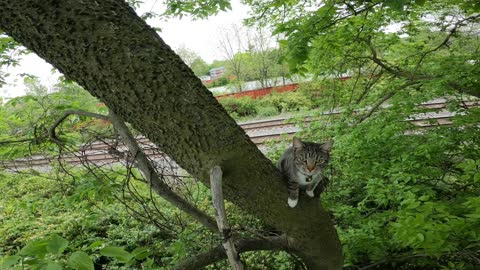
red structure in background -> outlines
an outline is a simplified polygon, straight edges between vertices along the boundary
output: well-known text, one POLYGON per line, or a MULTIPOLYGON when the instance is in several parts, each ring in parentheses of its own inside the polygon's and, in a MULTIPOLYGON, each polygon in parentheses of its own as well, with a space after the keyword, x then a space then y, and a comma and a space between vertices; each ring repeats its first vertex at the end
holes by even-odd
POLYGON ((237 93, 234 93, 219 95, 215 97, 218 99, 230 97, 233 98, 250 97, 255 99, 269 94, 273 92, 291 92, 297 90, 299 86, 297 82, 293 84, 285 85, 282 86, 270 87, 260 89, 245 91, 237 93))

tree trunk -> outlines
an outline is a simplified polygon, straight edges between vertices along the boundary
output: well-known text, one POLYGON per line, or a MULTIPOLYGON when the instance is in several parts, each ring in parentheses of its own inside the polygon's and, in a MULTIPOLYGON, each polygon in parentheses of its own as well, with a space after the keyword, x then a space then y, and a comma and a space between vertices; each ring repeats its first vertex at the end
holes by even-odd
POLYGON ((287 190, 276 168, 256 147, 193 73, 158 35, 122 0, 0 0, 0 28, 8 34, 57 68, 69 79, 76 81, 92 94, 104 102, 111 109, 156 144, 182 167, 199 180, 208 185, 210 169, 215 165, 220 165, 224 173, 224 197, 246 211, 255 215, 267 223, 287 233, 301 250, 310 269, 340 269, 343 261, 340 244, 334 227, 328 215, 318 201, 302 197, 297 207, 292 209, 287 206, 287 190))

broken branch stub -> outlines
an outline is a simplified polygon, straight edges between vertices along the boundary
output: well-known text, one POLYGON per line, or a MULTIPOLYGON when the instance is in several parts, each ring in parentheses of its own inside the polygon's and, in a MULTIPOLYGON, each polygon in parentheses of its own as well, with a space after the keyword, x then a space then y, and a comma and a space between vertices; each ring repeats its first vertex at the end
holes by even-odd
POLYGON ((230 264, 234 270, 243 270, 245 269, 244 265, 241 260, 235 246, 231 236, 231 231, 227 221, 222 188, 222 169, 218 166, 214 166, 210 173, 210 180, 212 195, 213 204, 215 209, 215 218, 217 222, 218 228, 223 238, 223 242, 222 244, 224 248, 228 258, 230 264))

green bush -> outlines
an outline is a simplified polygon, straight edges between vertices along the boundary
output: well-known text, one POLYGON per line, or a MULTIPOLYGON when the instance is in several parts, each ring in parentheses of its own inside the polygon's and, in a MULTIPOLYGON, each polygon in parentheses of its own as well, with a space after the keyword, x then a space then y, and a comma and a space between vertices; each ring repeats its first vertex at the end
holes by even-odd
POLYGON ((286 112, 296 112, 309 110, 316 107, 315 103, 303 92, 296 91, 296 92, 279 93, 275 92, 257 99, 247 97, 239 98, 221 98, 219 101, 225 108, 230 115, 235 118, 249 118, 257 116, 264 117, 274 116, 275 115, 286 112))
POLYGON ((349 121, 339 121, 330 127, 320 122, 313 123, 306 131, 310 140, 319 142, 333 135, 335 143, 328 172, 331 184, 322 199, 322 204, 332 212, 342 244, 346 262, 346 269, 357 269, 378 263, 378 269, 474 269, 478 262, 470 256, 478 257, 480 244, 480 163, 479 126, 470 124, 478 123, 479 109, 473 109, 455 119, 453 125, 429 129, 417 134, 407 134, 414 126, 403 121, 410 112, 403 113, 399 107, 394 106, 378 113, 359 125, 348 125, 349 121))
POLYGON ((277 115, 279 114, 279 112, 276 107, 272 105, 267 104, 264 106, 256 106, 256 108, 258 116, 263 117, 267 117, 277 115))
POLYGON ((278 112, 293 112, 305 110, 312 108, 312 102, 305 96, 301 92, 297 92, 279 93, 275 92, 271 94, 261 98, 258 100, 259 106, 265 107, 266 106, 272 106, 276 108, 278 112))
POLYGON ((227 85, 229 82, 228 78, 226 76, 222 76, 217 79, 212 81, 212 82, 206 85, 209 87, 218 87, 227 85))
POLYGON ((220 102, 228 112, 234 116, 239 117, 251 117, 256 115, 257 114, 256 101, 248 97, 243 97, 245 98, 223 98, 219 100, 220 102))
MULTIPOLYGON (((0 189, 4 191, 0 201, 0 269, 95 269, 171 269, 181 261, 200 252, 205 252, 222 243, 218 234, 213 234, 198 223, 193 221, 179 210, 154 195, 154 199, 163 213, 158 216, 151 216, 157 224, 164 219, 169 220, 165 224, 168 228, 162 229, 132 213, 145 213, 143 207, 131 195, 125 194, 119 189, 126 180, 117 173, 126 173, 118 168, 115 172, 107 172, 110 177, 98 179, 88 175, 88 171, 76 170, 70 172, 77 180, 66 185, 51 178, 56 174, 23 174, 21 178, 16 174, 0 173, 0 189), (129 212, 124 204, 128 205, 129 212)), ((252 269, 292 269, 297 260, 284 252, 250 252, 241 256, 252 269)), ((231 224, 247 225, 253 229, 262 226, 256 219, 241 212, 231 203, 226 204, 231 224)), ((190 182, 189 190, 198 196, 197 206, 205 211, 213 211, 209 197, 208 188, 190 182)), ((133 187, 145 198, 150 198, 149 186, 139 182, 133 187)), ((229 263, 225 261, 206 269, 227 269, 229 263)), ((147 215, 156 215, 154 211, 147 215)))
POLYGON ((305 82, 300 84, 299 83, 299 87, 296 92, 307 98, 311 103, 311 107, 315 108, 319 107, 322 104, 324 104, 324 99, 329 97, 325 94, 325 84, 322 82, 314 80, 314 81, 305 82))

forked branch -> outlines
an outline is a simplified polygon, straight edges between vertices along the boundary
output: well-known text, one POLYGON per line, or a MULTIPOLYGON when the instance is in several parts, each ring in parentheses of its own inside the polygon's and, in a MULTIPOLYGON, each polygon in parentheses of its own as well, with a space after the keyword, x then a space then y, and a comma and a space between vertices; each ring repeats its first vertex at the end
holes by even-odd
POLYGON ((222 244, 224 249, 226 253, 230 264, 233 270, 243 270, 245 267, 239 256, 234 243, 231 236, 231 230, 229 226, 227 221, 225 208, 222 187, 222 169, 218 166, 214 166, 210 173, 210 183, 211 187, 213 204, 215 209, 215 218, 217 222, 218 228, 222 236, 223 240, 222 244))
POLYGON ((402 85, 396 89, 387 93, 381 98, 369 109, 365 115, 361 117, 357 124, 359 124, 364 121, 368 118, 381 107, 386 102, 391 98, 397 93, 402 90, 410 86, 415 85, 420 83, 418 82, 407 82, 402 85))
POLYGON ((68 110, 70 111, 65 111, 65 113, 52 124, 49 129, 48 134, 51 139, 56 141, 58 139, 56 135, 56 129, 65 119, 71 115, 77 115, 86 116, 90 117, 107 121, 109 121, 109 117, 105 115, 90 112, 79 110, 68 110))
POLYGON ((217 232, 217 227, 214 219, 203 212, 191 204, 182 197, 172 191, 168 185, 162 181, 144 152, 139 146, 133 135, 120 117, 119 117, 110 110, 109 116, 90 112, 78 110, 73 110, 67 111, 49 128, 49 135, 51 139, 58 142, 55 131, 58 126, 69 116, 75 114, 99 119, 112 122, 115 129, 119 134, 138 164, 138 168, 147 179, 146 179, 156 193, 167 201, 199 222, 211 231, 217 232))
POLYGON ((115 129, 120 135, 125 144, 134 157, 139 169, 149 183, 152 189, 163 198, 184 212, 188 214, 206 227, 212 231, 216 232, 217 228, 215 222, 211 217, 192 205, 183 198, 171 190, 169 186, 162 181, 144 152, 139 146, 133 135, 121 118, 111 111, 109 115, 115 129))

